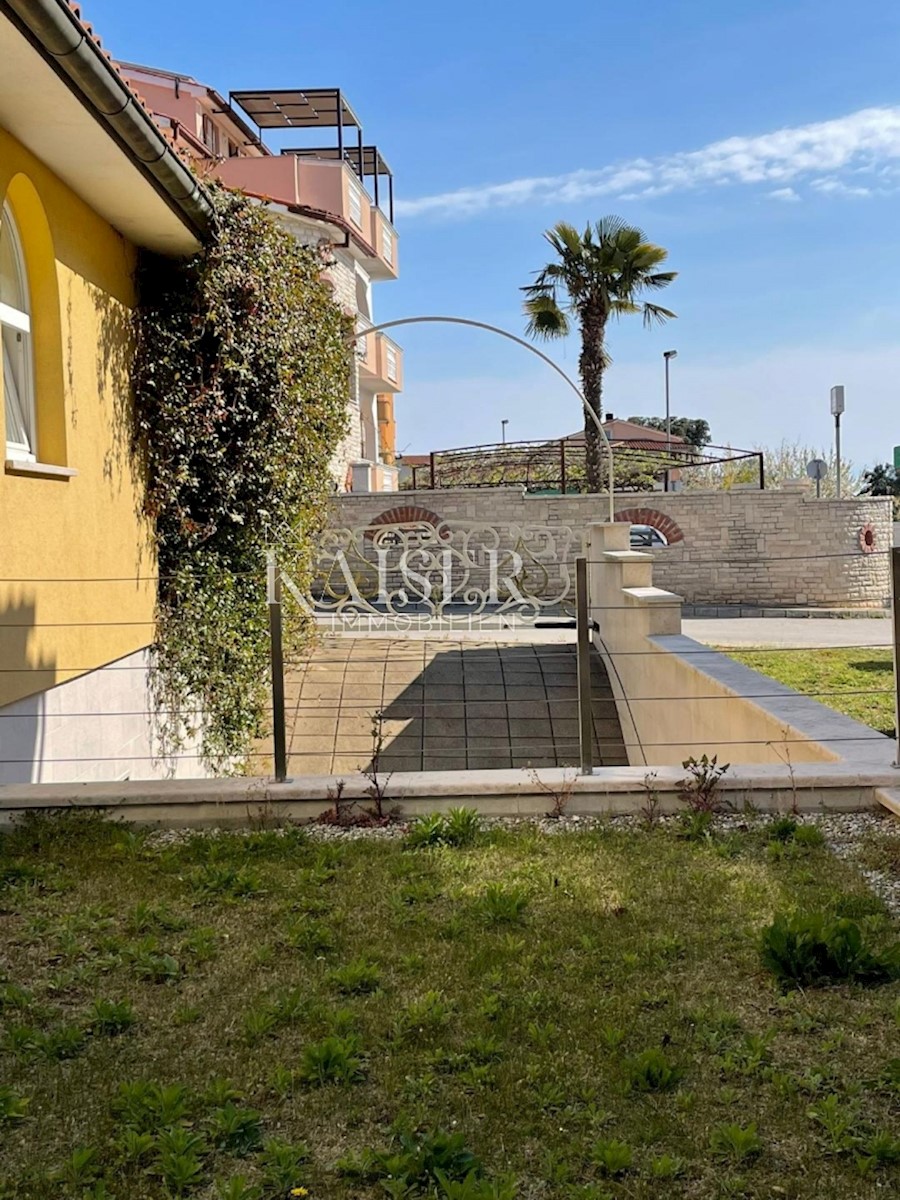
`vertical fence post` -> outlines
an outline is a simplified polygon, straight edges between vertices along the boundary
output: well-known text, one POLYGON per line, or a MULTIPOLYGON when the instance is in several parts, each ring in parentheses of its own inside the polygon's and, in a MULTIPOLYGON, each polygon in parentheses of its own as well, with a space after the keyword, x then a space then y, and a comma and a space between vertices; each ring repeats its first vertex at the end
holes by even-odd
POLYGON ((561 495, 565 496, 567 492, 566 461, 566 438, 560 439, 560 462, 561 484, 560 490, 561 495))
POLYGON ((579 733, 581 768, 581 774, 591 774, 593 767, 593 722, 591 704, 590 626, 587 581, 587 561, 583 555, 575 559, 576 575, 576 618, 579 733))
POLYGON ((895 717, 895 724, 896 752, 894 765, 900 769, 900 547, 893 547, 891 551, 892 583, 893 649, 895 717))
POLYGON ((434 491, 436 484, 436 473, 435 468, 436 464, 435 459, 435 452, 431 451, 430 454, 429 466, 430 464, 430 489, 434 491))
POLYGON ((270 663, 273 718, 274 766, 275 782, 285 782, 287 775, 285 702, 281 599, 281 581, 277 568, 275 547, 268 547, 267 552, 267 595, 270 637, 270 663))
POLYGON ((764 455, 761 451, 758 455, 759 490, 765 490, 765 460, 764 455))

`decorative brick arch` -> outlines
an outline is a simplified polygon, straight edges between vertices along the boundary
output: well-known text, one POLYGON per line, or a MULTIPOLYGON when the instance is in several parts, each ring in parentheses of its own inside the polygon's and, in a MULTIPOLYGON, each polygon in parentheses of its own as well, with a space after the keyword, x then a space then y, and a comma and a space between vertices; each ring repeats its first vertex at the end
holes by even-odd
MULTIPOLYGON (((437 528, 442 524, 442 518, 432 511, 420 506, 410 505, 404 505, 395 507, 383 512, 373 519, 367 528, 365 536, 370 539, 374 537, 377 527, 398 525, 403 526, 414 526, 427 524, 437 528)), ((444 537, 450 536, 445 530, 444 537)))
POLYGON ((684 540, 683 532, 674 520, 666 514, 654 509, 646 508, 630 508, 615 512, 615 522, 627 522, 633 525, 648 525, 658 530, 666 539, 667 543, 671 545, 684 540))

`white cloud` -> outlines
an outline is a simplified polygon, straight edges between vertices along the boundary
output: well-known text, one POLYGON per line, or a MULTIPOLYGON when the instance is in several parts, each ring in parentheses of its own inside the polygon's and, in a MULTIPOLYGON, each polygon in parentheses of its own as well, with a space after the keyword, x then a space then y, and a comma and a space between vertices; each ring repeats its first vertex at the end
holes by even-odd
POLYGON ((801 198, 797 192, 790 186, 771 190, 768 194, 770 198, 777 199, 784 202, 799 202, 801 198))
POLYGON ((860 175, 870 176, 882 186, 893 181, 900 169, 900 106, 868 108, 839 118, 753 136, 737 136, 709 144, 701 149, 651 159, 639 158, 595 169, 583 168, 563 175, 535 177, 462 188, 454 191, 398 202, 397 211, 401 216, 467 217, 492 209, 524 205, 578 201, 601 196, 622 197, 649 197, 717 185, 740 184, 777 184, 774 194, 790 191, 789 183, 808 180, 819 193, 862 196, 873 190, 857 180, 860 175), (839 172, 851 174, 852 184, 838 177, 839 172))

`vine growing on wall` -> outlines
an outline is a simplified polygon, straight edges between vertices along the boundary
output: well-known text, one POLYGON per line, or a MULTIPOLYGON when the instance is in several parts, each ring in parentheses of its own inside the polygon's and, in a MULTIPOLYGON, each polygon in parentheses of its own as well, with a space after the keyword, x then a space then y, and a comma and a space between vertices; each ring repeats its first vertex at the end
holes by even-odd
MULTIPOLYGON (((153 679, 161 730, 170 747, 198 726, 203 757, 214 766, 244 755, 263 730, 267 698, 267 621, 264 550, 269 537, 277 537, 280 564, 302 588, 309 575, 311 543, 322 523, 330 487, 329 461, 346 430, 350 359, 346 338, 349 326, 322 275, 323 257, 299 245, 264 208, 240 194, 215 186, 210 189, 217 215, 215 231, 200 254, 178 262, 147 253, 139 264, 133 444, 144 480, 144 511, 155 527, 159 580, 153 679)), ((295 612, 288 641, 295 648, 306 635, 302 614, 295 612)))

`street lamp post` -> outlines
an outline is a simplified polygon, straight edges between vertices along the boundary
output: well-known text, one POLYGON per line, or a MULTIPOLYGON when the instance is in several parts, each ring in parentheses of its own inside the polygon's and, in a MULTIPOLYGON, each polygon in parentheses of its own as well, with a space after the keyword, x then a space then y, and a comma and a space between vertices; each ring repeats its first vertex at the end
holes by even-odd
POLYGON ((509 419, 501 419, 501 432, 502 444, 506 445, 506 428, 509 422, 509 419))
POLYGON ((840 420, 845 408, 844 386, 840 385, 832 386, 830 394, 831 412, 835 421, 835 457, 836 479, 836 498, 841 500, 841 439, 840 420))
MULTIPOLYGON (((668 350, 663 353, 665 368, 665 396, 666 418, 666 445, 667 457, 671 457, 671 422, 670 399, 670 360, 676 357, 678 352, 674 350, 668 350)), ((667 492, 669 489, 669 473, 668 468, 665 473, 664 486, 667 492)))

